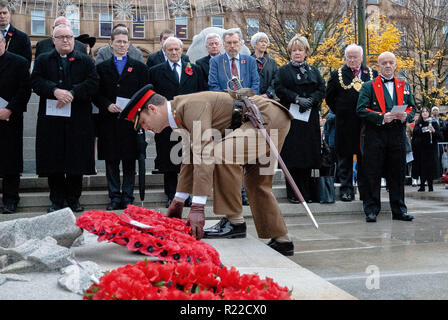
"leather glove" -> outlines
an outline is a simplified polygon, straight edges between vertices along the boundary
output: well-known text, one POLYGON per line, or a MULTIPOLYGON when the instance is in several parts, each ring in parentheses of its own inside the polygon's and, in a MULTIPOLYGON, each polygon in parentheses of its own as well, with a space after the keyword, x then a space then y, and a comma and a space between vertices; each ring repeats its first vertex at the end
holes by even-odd
POLYGON ((167 208, 166 216, 172 218, 177 218, 181 219, 185 200, 178 198, 175 197, 172 201, 168 209, 167 208))
POLYGON ((306 98, 298 96, 296 98, 296 102, 299 106, 299 111, 302 113, 306 111, 312 107, 313 98, 306 98))
POLYGON ((190 226, 192 230, 192 235, 198 240, 200 240, 203 236, 203 230, 205 223, 205 205, 193 203, 191 206, 189 214, 187 218, 187 226, 190 226))

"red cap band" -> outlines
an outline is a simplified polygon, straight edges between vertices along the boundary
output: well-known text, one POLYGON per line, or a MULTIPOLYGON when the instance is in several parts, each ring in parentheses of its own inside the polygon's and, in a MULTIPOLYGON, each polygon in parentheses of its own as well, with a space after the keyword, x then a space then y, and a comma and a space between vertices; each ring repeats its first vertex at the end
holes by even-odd
POLYGON ((134 119, 138 111, 139 112, 140 111, 145 102, 149 100, 155 93, 153 90, 148 90, 145 94, 136 104, 128 114, 127 119, 131 121, 134 121, 134 119))

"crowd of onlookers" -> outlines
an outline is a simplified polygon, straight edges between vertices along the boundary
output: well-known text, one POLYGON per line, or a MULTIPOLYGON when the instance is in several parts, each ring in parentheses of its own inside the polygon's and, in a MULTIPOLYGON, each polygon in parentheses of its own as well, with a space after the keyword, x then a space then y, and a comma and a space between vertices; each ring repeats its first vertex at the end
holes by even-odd
MULTIPOLYGON (((358 96, 362 85, 379 77, 377 71, 362 64, 362 47, 349 45, 345 50, 346 64, 332 73, 327 84, 316 67, 307 64, 307 58, 312 53, 307 38, 300 36, 293 37, 288 43, 289 63, 279 67, 268 53, 270 40, 265 33, 259 32, 251 37, 252 56, 239 53, 244 42, 240 29, 236 28, 227 30, 221 35, 214 33, 207 35, 205 45, 208 55, 192 63, 184 51, 183 42, 170 30, 164 30, 160 35, 161 50, 151 53, 145 62, 141 51, 130 43, 127 26, 120 24, 114 26, 109 45, 100 48, 94 58, 95 38, 85 34, 75 38, 69 22, 64 16, 54 19, 52 37, 37 42, 33 69, 29 75, 31 60, 31 45, 27 35, 14 27, 10 22, 11 13, 5 0, 0 0, 0 66, 2 73, 0 83, 0 148, 9 155, 0 159, 0 175, 3 181, 3 213, 15 213, 19 199, 19 186, 22 169, 23 114, 32 90, 40 97, 36 136, 36 173, 40 176, 48 177, 51 205, 48 212, 60 209, 67 204, 76 212, 84 209, 80 202, 83 175, 95 174, 95 153, 100 160, 105 160, 110 202, 107 209, 112 210, 123 208, 134 201, 134 180, 140 140, 146 133, 136 131, 130 122, 118 121, 117 116, 136 92, 150 82, 155 91, 170 100, 179 95, 208 90, 225 91, 232 88, 230 79, 237 77, 243 86, 266 98, 276 99, 294 115, 289 133, 281 151, 281 156, 306 201, 312 202, 311 178, 313 169, 322 169, 321 174, 334 176, 341 185, 341 201, 351 201, 356 197, 353 181, 357 179, 360 192, 368 178, 363 177, 362 139, 365 126, 357 111, 358 96), (329 145, 329 161, 322 161, 323 145, 329 145), (326 115, 321 112, 324 100, 330 109, 326 115), (123 177, 120 182, 120 169, 123 177)), ((448 140, 448 120, 442 118, 437 107, 430 108, 417 109, 413 121, 406 125, 409 171, 414 179, 419 179, 420 191, 433 190, 433 180, 441 176, 448 160, 447 146, 437 144, 448 140)), ((164 187, 168 207, 175 194, 180 164, 172 161, 173 148, 181 138, 173 139, 172 129, 168 128, 155 135, 157 156, 154 165, 164 176, 164 187)), ((290 185, 286 182, 288 200, 293 203, 299 202, 290 185)), ((242 184, 242 203, 247 205, 248 201, 242 184)), ((387 180, 391 177, 385 171, 380 174, 387 180)), ((191 199, 187 199, 185 205, 191 204, 191 199)))

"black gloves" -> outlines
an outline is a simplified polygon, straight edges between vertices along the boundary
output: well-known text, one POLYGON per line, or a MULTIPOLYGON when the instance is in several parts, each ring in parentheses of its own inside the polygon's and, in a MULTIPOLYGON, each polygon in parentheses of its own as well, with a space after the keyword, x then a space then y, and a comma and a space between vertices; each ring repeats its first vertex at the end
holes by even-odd
POLYGON ((301 113, 305 112, 312 107, 313 102, 313 98, 310 97, 308 98, 301 97, 297 95, 296 98, 296 102, 299 106, 299 112, 301 113))

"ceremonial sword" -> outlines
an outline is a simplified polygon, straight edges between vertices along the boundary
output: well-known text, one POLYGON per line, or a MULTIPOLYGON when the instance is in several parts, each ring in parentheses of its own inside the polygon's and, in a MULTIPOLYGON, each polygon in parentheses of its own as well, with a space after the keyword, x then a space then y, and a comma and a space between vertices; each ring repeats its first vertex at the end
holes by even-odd
POLYGON ((258 108, 255 104, 249 97, 255 94, 253 92, 250 88, 243 88, 238 78, 234 76, 229 82, 232 86, 232 89, 228 88, 229 95, 238 100, 242 100, 245 104, 247 108, 247 111, 245 115, 251 122, 254 127, 259 129, 266 140, 271 150, 278 161, 279 165, 292 189, 293 189, 294 193, 301 203, 317 229, 318 225, 299 189, 286 166, 281 157, 276 146, 272 141, 264 126, 264 122, 261 114, 258 108))

